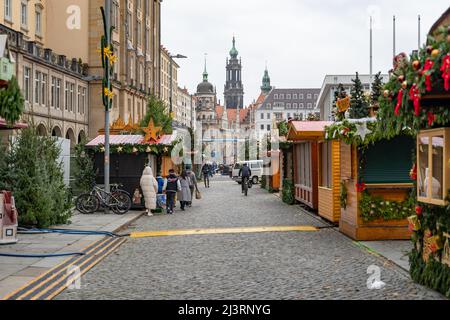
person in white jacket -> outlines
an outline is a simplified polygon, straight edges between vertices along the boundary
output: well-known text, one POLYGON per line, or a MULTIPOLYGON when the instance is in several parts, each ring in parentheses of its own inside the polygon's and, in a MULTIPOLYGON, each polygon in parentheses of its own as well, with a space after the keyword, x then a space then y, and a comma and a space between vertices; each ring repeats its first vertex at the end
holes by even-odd
POLYGON ((154 177, 150 166, 147 166, 144 170, 143 174, 140 181, 141 188, 143 192, 145 203, 145 208, 146 206, 148 216, 152 216, 151 210, 155 210, 157 207, 157 199, 158 185, 157 181, 154 177))

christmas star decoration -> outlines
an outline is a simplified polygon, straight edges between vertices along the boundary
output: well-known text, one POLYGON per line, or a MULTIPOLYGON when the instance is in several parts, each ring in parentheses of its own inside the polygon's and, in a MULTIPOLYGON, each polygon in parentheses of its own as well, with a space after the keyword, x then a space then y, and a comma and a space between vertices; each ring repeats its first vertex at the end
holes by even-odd
POLYGON ((161 131, 162 131, 162 127, 155 127, 153 119, 151 119, 147 128, 144 128, 143 130, 146 134, 144 140, 144 141, 148 142, 149 141, 153 141, 155 142, 159 140, 161 131))
POLYGON ((356 131, 355 135, 357 135, 361 137, 362 141, 364 141, 367 135, 373 132, 367 128, 367 123, 365 122, 362 124, 356 124, 356 131))

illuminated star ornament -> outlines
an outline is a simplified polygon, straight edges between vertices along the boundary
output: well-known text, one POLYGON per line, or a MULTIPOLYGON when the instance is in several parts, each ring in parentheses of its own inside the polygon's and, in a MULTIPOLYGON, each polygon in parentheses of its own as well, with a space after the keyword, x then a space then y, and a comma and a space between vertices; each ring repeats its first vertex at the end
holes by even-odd
POLYGON ((365 122, 362 124, 356 124, 356 131, 355 135, 357 135, 361 137, 362 141, 364 141, 367 135, 373 132, 367 128, 367 123, 365 122))

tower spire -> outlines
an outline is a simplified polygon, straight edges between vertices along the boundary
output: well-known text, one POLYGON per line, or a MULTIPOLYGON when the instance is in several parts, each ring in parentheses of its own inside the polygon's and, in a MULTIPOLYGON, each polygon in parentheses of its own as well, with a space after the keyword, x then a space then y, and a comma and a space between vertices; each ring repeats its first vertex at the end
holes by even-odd
POLYGON ((208 81, 207 63, 207 53, 205 53, 204 64, 203 80, 204 81, 208 81))
POLYGON ((233 40, 232 42, 233 46, 230 52, 230 56, 233 58, 237 58, 237 57, 239 53, 236 48, 236 42, 234 34, 233 36, 233 40))
POLYGON ((261 89, 263 94, 268 94, 272 89, 271 82, 267 66, 267 62, 266 60, 266 65, 263 78, 262 83, 261 89))

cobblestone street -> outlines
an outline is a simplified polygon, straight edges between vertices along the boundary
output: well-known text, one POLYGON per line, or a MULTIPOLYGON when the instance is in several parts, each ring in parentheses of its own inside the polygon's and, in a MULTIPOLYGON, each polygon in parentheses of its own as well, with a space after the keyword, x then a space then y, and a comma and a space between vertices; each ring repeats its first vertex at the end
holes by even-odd
MULTIPOLYGON (((81 290, 66 290, 57 299, 220 299, 443 299, 441 295, 412 282, 407 272, 390 262, 363 250, 349 239, 335 230, 327 228, 314 232, 283 232, 265 233, 196 235, 130 239, 116 251, 84 276, 81 290), (369 290, 366 283, 369 276, 367 270, 372 264, 381 268, 381 280, 387 285, 379 290, 369 290)), ((278 226, 327 226, 295 206, 287 206, 277 197, 268 193, 257 186, 250 190, 248 199, 241 194, 239 186, 228 178, 214 177, 210 189, 201 189, 204 199, 195 202, 193 207, 182 213, 178 208, 173 216, 144 217, 134 223, 127 232, 203 228, 278 226)))

